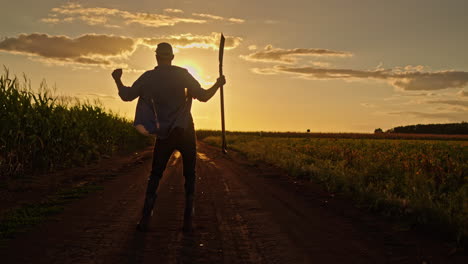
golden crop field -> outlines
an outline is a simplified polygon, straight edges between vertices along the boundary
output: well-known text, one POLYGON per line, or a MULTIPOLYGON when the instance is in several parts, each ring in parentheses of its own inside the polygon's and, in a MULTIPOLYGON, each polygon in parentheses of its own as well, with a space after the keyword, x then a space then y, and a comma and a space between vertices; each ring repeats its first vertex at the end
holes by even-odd
MULTIPOLYGON (((459 238, 467 234, 468 214, 468 141, 371 139, 347 138, 316 138, 312 136, 305 138, 263 136, 238 133, 228 136, 228 147, 244 154, 251 160, 267 162, 281 168, 298 177, 307 177, 316 182, 323 183, 330 191, 350 193, 360 202, 364 202, 373 209, 381 210, 398 217, 403 216, 412 218, 415 222, 442 227, 459 238)), ((220 136, 208 136, 205 130, 204 141, 214 145, 220 145, 220 136)))

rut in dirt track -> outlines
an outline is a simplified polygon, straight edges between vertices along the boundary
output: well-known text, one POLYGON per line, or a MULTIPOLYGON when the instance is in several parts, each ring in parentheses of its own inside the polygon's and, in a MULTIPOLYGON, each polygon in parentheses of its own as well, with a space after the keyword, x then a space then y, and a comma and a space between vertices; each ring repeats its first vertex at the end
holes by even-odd
POLYGON ((135 231, 135 225, 140 215, 151 158, 129 171, 106 183, 105 189, 72 204, 63 213, 32 231, 18 236, 7 248, 0 251, 2 263, 421 263, 428 260, 437 263, 466 263, 466 256, 447 257, 447 248, 437 242, 432 242, 410 232, 403 233, 389 230, 388 225, 367 214, 363 214, 349 203, 335 202, 324 202, 330 195, 316 187, 296 182, 275 168, 266 166, 254 167, 235 153, 225 156, 217 149, 200 142, 198 146, 197 180, 194 223, 195 233, 185 236, 181 231, 184 201, 182 168, 179 155, 173 155, 161 183, 153 217, 147 234, 135 231))

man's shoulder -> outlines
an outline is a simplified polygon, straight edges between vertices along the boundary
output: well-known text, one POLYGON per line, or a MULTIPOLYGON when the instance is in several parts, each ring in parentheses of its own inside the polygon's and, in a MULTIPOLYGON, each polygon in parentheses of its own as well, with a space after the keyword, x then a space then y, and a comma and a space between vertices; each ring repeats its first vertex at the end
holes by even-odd
POLYGON ((142 73, 141 76, 142 77, 147 77, 151 75, 151 74, 155 72, 155 69, 151 69, 153 70, 148 70, 142 73))
POLYGON ((189 72, 188 71, 188 70, 182 67, 177 66, 173 65, 167 65, 162 66, 158 66, 153 69, 146 72, 143 74, 150 74, 160 72, 165 72, 170 71, 168 72, 173 72, 181 74, 189 72))
POLYGON ((186 70, 185 68, 173 65, 171 67, 172 70, 178 72, 182 73, 186 73, 187 72, 187 68, 186 70))

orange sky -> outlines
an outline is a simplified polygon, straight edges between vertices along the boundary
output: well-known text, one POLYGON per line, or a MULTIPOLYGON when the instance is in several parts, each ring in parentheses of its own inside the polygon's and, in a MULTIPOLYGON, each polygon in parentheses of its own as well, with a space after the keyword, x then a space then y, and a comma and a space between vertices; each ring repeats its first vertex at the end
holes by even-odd
MULTIPOLYGON (((188 68, 204 87, 209 87, 218 75, 218 55, 219 31, 227 36, 224 71, 228 82, 225 88, 226 126, 228 130, 300 131, 310 129, 314 132, 371 132, 378 127, 385 129, 400 125, 422 123, 458 122, 468 120, 468 54, 464 45, 468 40, 466 33, 468 2, 452 0, 374 1, 369 0, 355 1, 270 1, 56 1, 27 2, 20 0, 1 4, 7 11, 0 19, 0 61, 14 73, 28 75, 36 87, 44 77, 51 84, 56 84, 58 93, 94 100, 99 98, 105 107, 132 119, 136 102, 127 103, 120 101, 110 73, 116 67, 124 68, 123 82, 129 85, 143 72, 155 66, 154 46, 163 40, 172 43, 177 52, 174 64, 188 68), (34 7, 25 9, 25 4, 34 7)), ((220 129, 219 94, 207 103, 194 102, 192 111, 197 128, 220 129)))

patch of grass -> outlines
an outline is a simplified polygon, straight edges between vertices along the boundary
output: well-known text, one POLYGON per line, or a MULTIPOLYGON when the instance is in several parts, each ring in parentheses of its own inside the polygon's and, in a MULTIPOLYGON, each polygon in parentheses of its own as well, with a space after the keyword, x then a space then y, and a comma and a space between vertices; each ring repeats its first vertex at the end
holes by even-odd
POLYGON ((62 190, 38 203, 25 204, 19 207, 6 212, 3 216, 0 223, 0 243, 5 244, 8 239, 14 238, 16 234, 30 230, 31 228, 47 219, 51 216, 61 212, 64 210, 64 206, 74 200, 81 198, 90 193, 103 189, 102 186, 91 184, 80 186, 62 190))
POLYGON ((54 202, 45 202, 47 203, 34 204, 30 204, 24 205, 12 211, 6 213, 2 220, 0 224, 0 239, 7 239, 14 238, 15 234, 29 230, 29 228, 43 221, 46 217, 60 212, 63 210, 63 206, 59 205, 54 202))
POLYGON ((103 186, 97 185, 82 185, 84 186, 76 187, 71 189, 63 190, 59 191, 56 196, 57 197, 61 200, 65 200, 67 201, 79 199, 89 193, 94 192, 99 190, 103 190, 103 186))

